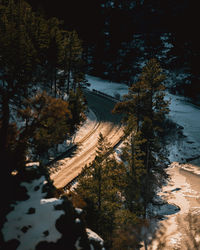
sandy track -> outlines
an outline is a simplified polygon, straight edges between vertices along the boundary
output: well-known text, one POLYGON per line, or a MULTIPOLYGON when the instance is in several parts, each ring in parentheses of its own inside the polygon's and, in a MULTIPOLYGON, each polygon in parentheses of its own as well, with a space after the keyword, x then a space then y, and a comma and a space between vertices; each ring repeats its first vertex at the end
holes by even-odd
POLYGON ((96 149, 99 135, 100 131, 108 140, 113 147, 120 140, 123 135, 123 129, 119 123, 119 119, 117 116, 117 123, 116 121, 116 117, 112 116, 110 112, 114 104, 111 100, 104 100, 105 98, 94 96, 92 93, 88 94, 88 99, 91 99, 89 104, 94 111, 97 116, 98 122, 84 137, 80 140, 78 145, 78 149, 73 157, 67 157, 57 162, 58 167, 56 171, 52 172, 50 178, 54 181, 54 185, 58 188, 62 188, 65 186, 77 176, 79 175, 83 167, 93 161, 95 157, 96 149), (102 108, 104 112, 101 113, 102 108))
POLYGON ((95 157, 96 150, 98 138, 100 131, 104 136, 108 137, 109 142, 113 145, 115 145, 123 134, 123 130, 118 126, 114 126, 113 127, 111 123, 101 123, 93 134, 86 139, 81 145, 79 149, 79 152, 72 158, 68 158, 68 157, 60 161, 62 165, 61 169, 57 172, 52 175, 51 178, 54 182, 54 184, 57 188, 61 188, 65 186, 79 174, 84 166, 89 163, 93 161, 95 157))

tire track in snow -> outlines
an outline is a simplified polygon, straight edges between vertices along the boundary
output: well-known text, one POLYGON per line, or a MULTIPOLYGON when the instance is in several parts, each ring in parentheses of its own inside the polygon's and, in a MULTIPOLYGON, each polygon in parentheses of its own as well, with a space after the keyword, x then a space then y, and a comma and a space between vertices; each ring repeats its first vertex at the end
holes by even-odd
POLYGON ((71 158, 67 157, 59 161, 58 164, 61 165, 60 170, 55 173, 51 174, 51 178, 54 182, 54 184, 57 188, 61 188, 65 187, 68 183, 72 182, 81 172, 83 167, 93 161, 95 157, 96 153, 96 149, 98 142, 99 133, 101 132, 108 140, 113 147, 120 141, 123 134, 123 129, 120 124, 121 116, 112 115, 111 112, 114 106, 114 102, 113 101, 93 93, 86 92, 89 107, 94 111, 97 117, 98 122, 94 128, 85 136, 80 141, 79 150, 77 151, 75 156, 71 158))

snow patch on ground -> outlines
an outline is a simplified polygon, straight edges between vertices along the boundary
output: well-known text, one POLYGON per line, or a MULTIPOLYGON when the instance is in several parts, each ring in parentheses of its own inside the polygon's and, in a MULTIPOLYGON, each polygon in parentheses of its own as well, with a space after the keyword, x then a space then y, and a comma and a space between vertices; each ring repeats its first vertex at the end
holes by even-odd
POLYGON ((83 249, 80 245, 80 241, 81 237, 79 237, 76 242, 75 245, 76 249, 79 250, 83 250, 83 249))
MULTIPOLYGON (((186 237, 184 229, 185 225, 185 216, 189 213, 200 214, 200 186, 199 171, 199 167, 189 164, 181 164, 177 162, 173 162, 170 166, 167 171, 170 177, 167 185, 162 188, 158 195, 169 204, 175 204, 179 209, 170 215, 170 213, 167 214, 166 212, 170 212, 164 210, 165 220, 161 222, 165 229, 165 235, 167 244, 166 249, 173 249, 173 247, 184 247, 184 240, 186 237)), ((153 249, 156 249, 155 244, 153 249)))
POLYGON ((79 218, 76 218, 75 221, 75 223, 80 223, 81 222, 79 218))
POLYGON ((102 246, 104 242, 102 238, 90 229, 88 228, 86 228, 86 230, 89 240, 93 240, 99 242, 100 242, 100 243, 102 246))
POLYGON ((91 242, 90 247, 91 245, 91 249, 95 249, 94 248, 92 244, 92 241, 98 242, 102 247, 102 250, 105 250, 104 246, 103 248, 104 242, 104 240, 98 235, 90 229, 88 228, 86 228, 86 232, 88 236, 89 241, 91 242))
POLYGON ((75 211, 79 214, 80 214, 84 211, 80 208, 75 208, 75 211))
MULTIPOLYGON (((174 161, 184 163, 188 161, 189 159, 194 158, 200 156, 200 132, 199 134, 200 128, 200 108, 197 106, 191 103, 185 98, 181 96, 177 96, 169 93, 166 94, 166 99, 170 100, 170 107, 169 105, 170 110, 169 117, 172 121, 181 126, 182 130, 183 138, 181 141, 175 141, 169 145, 170 154, 169 158, 172 162, 174 161)), ((193 162, 193 163, 200 166, 200 158, 193 162)))
POLYGON ((5 241, 8 241, 12 239, 16 239, 20 241, 20 245, 18 246, 17 250, 31 249, 35 249, 36 245, 41 241, 56 242, 62 236, 55 227, 55 221, 65 212, 60 210, 55 210, 55 206, 62 203, 63 201, 55 198, 45 199, 46 193, 42 193, 42 187, 45 182, 45 178, 43 175, 42 177, 29 183, 22 183, 21 185, 25 187, 30 198, 28 200, 17 202, 14 206, 14 210, 9 213, 6 218, 7 220, 3 226, 2 231, 5 241))
POLYGON ((86 78, 91 85, 90 84, 89 90, 93 91, 92 90, 94 89, 102 92, 106 94, 110 95, 114 97, 117 95, 115 94, 120 94, 121 97, 126 94, 128 93, 128 86, 122 83, 110 82, 106 80, 104 80, 100 78, 88 75, 87 74, 86 78))
POLYGON ((170 107, 169 105, 170 111, 170 116, 172 120, 182 126, 184 130, 183 129, 184 134, 194 141, 199 143, 200 146, 200 132, 199 134, 200 128, 200 107, 196 106, 189 102, 188 101, 185 97, 172 95, 174 94, 167 93, 167 96, 170 101, 170 107))

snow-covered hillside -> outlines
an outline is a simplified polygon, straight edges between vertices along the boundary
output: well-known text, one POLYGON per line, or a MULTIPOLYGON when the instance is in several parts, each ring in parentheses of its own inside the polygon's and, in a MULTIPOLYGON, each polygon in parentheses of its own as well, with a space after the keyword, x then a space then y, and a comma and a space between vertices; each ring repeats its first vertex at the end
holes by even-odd
POLYGON ((4 242, 0 242, 0 249, 11 250, 9 249, 26 250, 39 250, 50 249, 54 250, 73 249, 87 249, 85 250, 96 249, 103 250, 104 241, 93 231, 85 227, 82 217, 82 209, 76 208, 74 209, 70 201, 64 196, 61 198, 56 198, 52 197, 52 187, 46 179, 45 176, 40 174, 36 168, 28 167, 28 171, 32 171, 31 175, 35 175, 35 171, 37 171, 37 175, 28 182, 22 182, 21 186, 25 187, 26 193, 25 197, 28 199, 21 201, 17 201, 11 204, 12 210, 7 214, 5 222, 1 231, 3 236, 4 242))
POLYGON ((46 183, 44 175, 41 177, 29 183, 22 183, 21 185, 25 187, 28 192, 29 199, 24 201, 18 202, 13 206, 14 209, 7 216, 7 221, 4 225, 2 230, 4 237, 5 241, 16 239, 20 241, 19 245, 17 249, 20 250, 26 249, 28 245, 30 249, 34 249, 39 242, 44 240, 48 242, 55 242, 61 237, 61 233, 59 233, 55 226, 56 220, 65 212, 61 210, 55 210, 56 206, 63 203, 63 200, 54 198, 45 199, 46 193, 42 192, 42 189, 46 183))

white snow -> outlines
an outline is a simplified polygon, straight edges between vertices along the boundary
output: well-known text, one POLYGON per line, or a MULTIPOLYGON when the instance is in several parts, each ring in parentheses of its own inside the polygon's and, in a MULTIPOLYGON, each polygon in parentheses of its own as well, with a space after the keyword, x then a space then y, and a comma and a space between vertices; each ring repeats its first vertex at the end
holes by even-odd
MULTIPOLYGON (((183 127, 182 131, 185 137, 185 139, 180 142, 174 141, 174 144, 170 145, 171 148, 170 153, 170 160, 172 161, 176 161, 185 162, 183 161, 192 157, 196 157, 200 155, 200 109, 198 106, 194 105, 191 103, 185 98, 181 96, 177 96, 167 93, 167 98, 171 101, 170 106, 169 105, 170 111, 169 118, 173 121, 183 127)), ((200 159, 197 159, 194 163, 198 165, 200 164, 200 159)))
POLYGON ((101 250, 105 250, 104 246, 103 248, 104 240, 102 238, 90 229, 88 228, 86 228, 86 232, 88 236, 88 238, 90 242, 90 249, 93 250, 95 249, 93 245, 92 246, 92 241, 95 241, 99 243, 100 245, 101 246, 102 246, 101 250))
POLYGON ((75 223, 80 223, 81 222, 79 218, 76 218, 75 221, 75 223))
MULTIPOLYGON (((180 164, 177 162, 173 162, 168 170, 168 172, 171 178, 167 185, 162 187, 162 191, 157 195, 159 195, 170 204, 176 204, 180 209, 179 211, 175 211, 171 215, 165 211, 163 212, 166 216, 167 220, 162 221, 161 223, 165 228, 165 235, 168 249, 179 246, 182 246, 181 241, 186 237, 185 232, 183 227, 185 227, 184 217, 190 212, 198 214, 200 213, 200 205, 198 201, 200 198, 200 187, 199 176, 195 176, 192 172, 185 172, 185 168, 185 164, 180 164)), ((154 241, 154 249, 156 249, 154 241)))
POLYGON ((84 211, 80 208, 75 208, 75 211, 79 214, 80 214, 84 211))
POLYGON ((120 83, 112 82, 107 81, 100 78, 88 75, 87 74, 86 78, 91 85, 90 85, 89 89, 92 91, 94 89, 100 91, 104 93, 113 96, 114 98, 116 94, 119 93, 121 97, 122 96, 128 93, 128 86, 124 84, 120 83))
POLYGON ((88 228, 86 228, 86 230, 89 240, 93 240, 99 242, 101 246, 102 245, 103 247, 104 242, 102 238, 90 229, 88 228))
POLYGON ((38 162, 30 162, 26 164, 27 169, 37 169, 40 163, 38 162))
POLYGON ((76 249, 78 250, 82 250, 84 248, 80 247, 80 241, 81 237, 79 237, 76 242, 75 245, 76 249))
POLYGON ((2 231, 5 241, 8 241, 12 239, 17 239, 20 241, 20 245, 18 246, 17 250, 30 250, 35 249, 35 246, 41 241, 55 242, 62 236, 55 227, 55 221, 65 212, 60 210, 55 210, 54 206, 63 202, 55 198, 47 199, 44 198, 47 193, 42 193, 42 187, 45 182, 45 178, 43 175, 42 177, 29 183, 22 183, 21 185, 25 187, 28 191, 27 194, 31 197, 27 200, 18 202, 13 206, 14 210, 9 213, 6 218, 7 220, 3 226, 2 231), (28 214, 28 212, 31 207, 34 212, 28 214), (22 230, 23 228, 28 231, 24 232, 22 230), (45 231, 49 233, 45 236, 45 231))
POLYGON ((187 101, 187 99, 181 96, 176 96, 168 93, 168 96, 171 101, 169 108, 170 108, 170 116, 175 122, 184 127, 184 134, 192 139, 192 140, 200 142, 200 132, 199 134, 200 128, 200 107, 197 106, 187 101))

